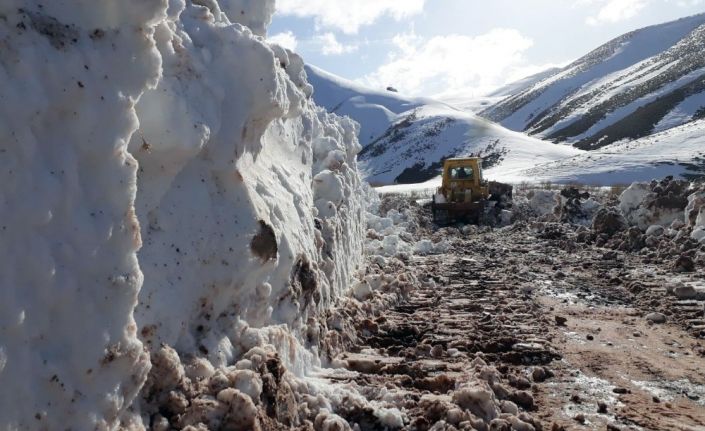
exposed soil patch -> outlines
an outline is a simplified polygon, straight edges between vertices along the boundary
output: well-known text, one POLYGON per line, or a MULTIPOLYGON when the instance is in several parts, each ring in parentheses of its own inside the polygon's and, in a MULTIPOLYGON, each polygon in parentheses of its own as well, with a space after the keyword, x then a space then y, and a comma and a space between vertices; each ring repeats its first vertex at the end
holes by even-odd
MULTIPOLYGON (((447 254, 410 258, 406 269, 422 280, 435 280, 410 292, 406 300, 386 313, 357 326, 357 345, 338 357, 352 373, 337 382, 354 385, 371 401, 387 407, 397 406, 405 417, 403 426, 386 426, 355 409, 336 413, 361 429, 450 430, 494 429, 551 430, 705 430, 705 340, 703 312, 705 305, 705 276, 700 265, 690 273, 675 272, 671 259, 601 248, 593 243, 576 241, 583 230, 568 223, 527 222, 500 229, 420 229, 414 233, 420 238, 443 235, 455 245, 447 254), (489 389, 492 403, 464 402, 462 389, 472 383, 489 389), (686 300, 674 295, 674 288, 685 294, 691 291, 677 286, 691 286, 694 294, 686 300), (500 406, 500 415, 494 416, 492 405, 500 406)), ((622 222, 603 214, 605 229, 622 222)))

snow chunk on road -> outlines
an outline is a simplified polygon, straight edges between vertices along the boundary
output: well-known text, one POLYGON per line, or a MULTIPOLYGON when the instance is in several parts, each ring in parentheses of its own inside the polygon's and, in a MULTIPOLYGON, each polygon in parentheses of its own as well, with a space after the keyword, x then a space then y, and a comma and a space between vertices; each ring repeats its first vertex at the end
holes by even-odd
POLYGON ((645 230, 648 226, 647 221, 648 214, 647 210, 641 206, 651 191, 649 184, 645 183, 633 183, 620 195, 619 202, 619 209, 628 221, 632 224, 641 225, 645 230))
POLYGON ((536 215, 541 216, 552 214, 556 206, 559 202, 559 192, 551 190, 533 190, 529 192, 529 207, 536 215))
POLYGON ((693 231, 690 238, 705 244, 705 189, 702 189, 692 194, 688 198, 688 204, 685 211, 685 220, 686 226, 693 226, 693 231))
POLYGON ((489 422, 499 416, 499 410, 497 406, 498 403, 492 390, 488 387, 486 383, 474 382, 462 387, 454 392, 452 398, 454 403, 487 422, 489 422))
POLYGON ((634 183, 620 195, 620 210, 629 223, 644 231, 653 225, 667 226, 677 220, 682 220, 683 212, 686 208, 689 182, 681 180, 675 180, 670 177, 659 182, 655 181, 648 183, 634 183))
POLYGON ((398 408, 393 408, 389 409, 385 408, 379 408, 374 410, 374 416, 378 418, 381 425, 387 427, 391 429, 401 429, 404 425, 404 421, 403 416, 401 412, 398 408))
POLYGON ((447 252, 451 249, 451 244, 447 240, 443 240, 439 242, 435 243, 430 240, 421 240, 414 245, 414 253, 420 255, 438 254, 442 254, 447 252))

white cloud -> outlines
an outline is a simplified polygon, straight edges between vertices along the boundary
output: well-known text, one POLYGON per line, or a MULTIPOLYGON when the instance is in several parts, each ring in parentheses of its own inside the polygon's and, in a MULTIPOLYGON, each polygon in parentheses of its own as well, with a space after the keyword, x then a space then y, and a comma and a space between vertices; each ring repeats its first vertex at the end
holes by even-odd
POLYGON ((345 45, 339 42, 333 33, 328 32, 328 33, 321 34, 314 37, 313 42, 320 45, 320 50, 323 55, 339 55, 353 52, 358 49, 358 45, 345 45))
POLYGON ((318 26, 337 29, 348 34, 356 34, 362 26, 371 24, 381 17, 387 15, 397 20, 419 13, 423 10, 425 0, 278 0, 276 4, 278 13, 303 17, 314 17, 318 26))
POLYGON ((364 84, 380 87, 391 85, 408 94, 445 96, 460 92, 477 95, 484 94, 508 82, 522 71, 533 70, 524 58, 524 52, 533 45, 533 41, 514 29, 504 29, 498 28, 477 37, 458 35, 437 36, 426 40, 413 34, 398 35, 394 39, 395 51, 391 55, 388 62, 360 80, 364 84))
POLYGON ((643 9, 647 6, 650 0, 590 0, 589 3, 595 3, 600 5, 600 8, 595 16, 587 17, 586 22, 590 25, 596 26, 607 23, 614 23, 626 20, 635 16, 643 9))
POLYGON ((677 0, 676 3, 679 7, 685 7, 683 8, 690 7, 694 7, 699 5, 703 3, 703 0, 677 0))
POLYGON ((296 51, 298 45, 298 41, 295 35, 290 30, 285 32, 279 33, 272 35, 267 38, 269 42, 277 44, 292 51, 296 51))

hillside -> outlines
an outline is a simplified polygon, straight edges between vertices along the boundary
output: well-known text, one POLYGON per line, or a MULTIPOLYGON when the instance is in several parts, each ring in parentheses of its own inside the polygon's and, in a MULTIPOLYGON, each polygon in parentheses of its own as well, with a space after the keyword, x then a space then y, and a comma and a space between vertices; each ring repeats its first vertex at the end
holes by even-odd
POLYGON ((561 70, 481 111, 480 115, 513 130, 525 132, 555 142, 568 142, 582 149, 593 150, 624 139, 636 139, 696 120, 705 114, 705 57, 701 54, 705 46, 705 13, 628 33, 600 47, 561 70))
POLYGON ((628 184, 634 181, 649 181, 655 178, 662 178, 670 175, 693 180, 705 177, 705 146, 702 141, 705 134, 705 120, 699 120, 664 131, 638 140, 618 142, 591 152, 583 153, 574 157, 540 165, 519 174, 534 178, 539 181, 565 182, 574 182, 605 185, 620 184, 628 184))
POLYGON ((486 157, 487 175, 505 181, 524 180, 515 174, 536 165, 581 154, 580 150, 532 138, 522 133, 514 132, 468 112, 443 102, 427 98, 409 98, 394 92, 370 89, 311 66, 307 66, 308 80, 314 87, 314 100, 330 112, 351 117, 361 125, 360 139, 363 149, 359 156, 370 183, 374 185, 403 184, 423 182, 437 176, 442 160, 448 157, 475 155, 486 157))
MULTIPOLYGON (((297 378, 322 362, 317 349, 326 333, 324 315, 347 291, 364 258, 366 191, 355 160, 359 149, 354 122, 328 113, 311 103, 301 57, 262 39, 274 11, 274 1, 168 2, 158 1, 88 2, 65 0, 53 2, 0 2, 0 71, 2 75, 0 119, 0 216, 3 234, 0 249, 0 430, 90 430, 199 429, 258 430, 278 399, 292 400, 297 378), (288 393, 282 395, 257 372, 264 361, 288 393)), ((313 416, 325 420, 329 414, 309 404, 313 416)), ((303 422, 294 411, 289 422, 303 422)))
POLYGON ((523 181, 527 179, 519 173, 538 164, 559 160, 581 154, 581 150, 554 144, 511 131, 469 113, 452 109, 426 106, 407 113, 381 137, 363 149, 359 156, 371 184, 405 184, 422 182, 437 176, 443 160, 450 157, 473 156, 483 156, 486 177, 502 181, 523 181))
POLYGON ((361 128, 359 138, 361 145, 366 146, 384 133, 396 120, 400 114, 422 106, 439 103, 425 98, 418 98, 404 97, 392 91, 370 89, 310 65, 306 65, 308 80, 314 88, 314 99, 317 104, 326 108, 329 112, 351 117, 359 123, 361 128))

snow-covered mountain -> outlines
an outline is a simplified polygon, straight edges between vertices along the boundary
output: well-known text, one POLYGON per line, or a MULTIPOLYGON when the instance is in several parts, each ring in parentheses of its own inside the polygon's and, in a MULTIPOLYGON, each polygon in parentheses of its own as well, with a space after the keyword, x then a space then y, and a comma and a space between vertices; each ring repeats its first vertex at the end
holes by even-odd
POLYGON ((314 87, 314 98, 316 103, 337 114, 347 115, 361 124, 360 141, 364 148, 359 156, 368 175, 368 181, 374 185, 423 182, 437 176, 443 159, 454 156, 480 155, 486 158, 487 177, 505 181, 517 181, 524 180, 517 173, 539 164, 579 155, 580 150, 530 137, 522 133, 511 131, 467 111, 433 99, 404 97, 396 92, 370 89, 311 66, 307 66, 308 80, 314 87))
POLYGON ((482 116, 517 131, 525 131, 538 137, 556 142, 567 142, 585 150, 593 150, 624 139, 636 139, 705 117, 705 13, 679 20, 634 31, 615 39, 527 88, 522 89, 498 103, 480 112, 482 116))
POLYGON ((395 92, 387 90, 374 90, 337 76, 314 66, 307 65, 306 70, 309 81, 314 88, 314 99, 318 105, 325 107, 328 111, 353 118, 360 124, 359 140, 363 147, 369 144, 384 133, 396 120, 400 114, 422 106, 438 103, 430 99, 420 98, 404 97, 395 92))

